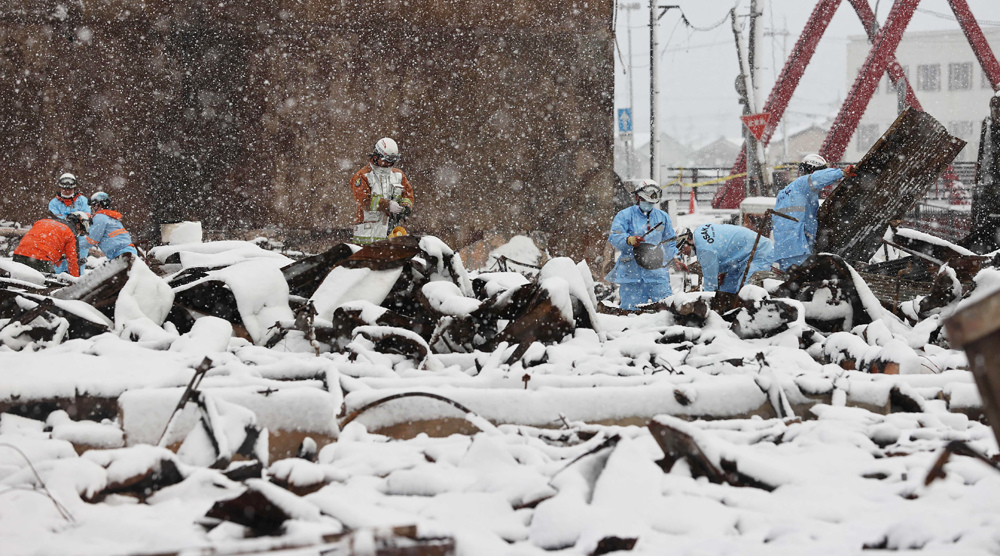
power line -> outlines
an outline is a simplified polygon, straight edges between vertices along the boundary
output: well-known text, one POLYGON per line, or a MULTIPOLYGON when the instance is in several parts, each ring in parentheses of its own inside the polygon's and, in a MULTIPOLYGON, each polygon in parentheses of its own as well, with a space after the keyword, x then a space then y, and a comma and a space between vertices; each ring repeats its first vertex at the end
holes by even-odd
MULTIPOLYGON (((939 12, 928 9, 918 7, 916 10, 923 13, 942 19, 952 21, 957 21, 957 18, 953 15, 939 12)), ((981 26, 995 26, 1000 27, 1000 21, 984 20, 976 19, 976 22, 981 26)))
POLYGON ((737 0, 732 9, 727 11, 719 21, 707 27, 699 27, 692 24, 681 9, 681 17, 686 26, 696 31, 710 31, 723 25, 729 18, 730 11, 735 10, 739 4, 739 0, 737 0))

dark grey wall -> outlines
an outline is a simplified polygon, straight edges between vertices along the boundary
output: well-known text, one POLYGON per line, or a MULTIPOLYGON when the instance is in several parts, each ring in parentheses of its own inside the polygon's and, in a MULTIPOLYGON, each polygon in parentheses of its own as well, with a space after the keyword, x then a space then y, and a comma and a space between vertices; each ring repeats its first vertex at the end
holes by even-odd
POLYGON ((319 230, 349 227, 354 208, 347 180, 364 162, 376 139, 390 135, 401 145, 404 169, 416 189, 416 214, 409 226, 416 231, 435 234, 457 247, 493 232, 549 231, 559 253, 595 260, 612 215, 613 69, 610 0, 551 3, 525 0, 492 4, 468 1, 414 0, 386 2, 280 2, 112 1, 94 2, 0 1, 0 218, 30 223, 55 193, 54 178, 66 170, 78 174, 86 194, 102 189, 112 193, 132 230, 150 236, 161 221, 199 218, 207 228, 258 228, 266 226, 319 230))

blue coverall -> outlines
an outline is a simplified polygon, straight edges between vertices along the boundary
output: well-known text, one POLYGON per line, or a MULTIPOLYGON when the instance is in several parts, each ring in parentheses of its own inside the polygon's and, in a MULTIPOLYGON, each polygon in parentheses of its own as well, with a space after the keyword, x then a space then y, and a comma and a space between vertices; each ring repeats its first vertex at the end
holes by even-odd
MULTIPOLYGON (((58 196, 51 199, 48 205, 48 210, 56 217, 65 222, 67 214, 73 212, 83 212, 89 214, 91 212, 88 198, 81 194, 77 194, 71 199, 64 199, 58 196)), ((78 241, 78 255, 81 260, 85 259, 88 248, 88 244, 85 236, 79 236, 78 241)), ((55 273, 67 272, 69 267, 67 261, 63 260, 54 269, 55 273)), ((80 272, 82 276, 83 271, 83 265, 80 265, 80 272)))
MULTIPOLYGON (((638 305, 659 301, 672 294, 669 275, 666 267, 651 270, 640 267, 635 260, 633 249, 627 242, 628 236, 638 236, 649 232, 644 238, 644 242, 658 244, 664 239, 676 237, 668 214, 661 210, 654 208, 648 213, 643 212, 637 204, 620 211, 614 218, 608 241, 620 252, 620 256, 613 270, 606 276, 606 280, 619 284, 620 307, 627 310, 635 310, 638 305), (660 222, 664 225, 650 232, 660 222)), ((664 254, 664 266, 674 259, 677 253, 675 240, 659 245, 664 254)))
POLYGON ((799 223, 779 217, 773 217, 773 227, 775 259, 783 271, 806 260, 814 251, 817 228, 817 217, 819 206, 819 194, 822 189, 842 179, 844 175, 842 170, 834 168, 827 168, 800 177, 793 181, 778 194, 774 210, 799 219, 799 223))
POLYGON ((137 256, 137 252, 132 243, 131 235, 123 226, 120 220, 122 215, 116 211, 106 210, 99 210, 93 217, 87 240, 90 245, 98 247, 109 259, 114 259, 126 252, 137 256))
MULTIPOLYGON (((704 291, 718 291, 737 293, 757 236, 756 232, 744 227, 725 224, 704 224, 694 230, 693 237, 697 258, 702 270, 704 291), (720 287, 718 281, 719 273, 725 273, 725 277, 720 287)), ((774 255, 772 243, 767 237, 760 237, 747 278, 755 272, 770 269, 774 255)))

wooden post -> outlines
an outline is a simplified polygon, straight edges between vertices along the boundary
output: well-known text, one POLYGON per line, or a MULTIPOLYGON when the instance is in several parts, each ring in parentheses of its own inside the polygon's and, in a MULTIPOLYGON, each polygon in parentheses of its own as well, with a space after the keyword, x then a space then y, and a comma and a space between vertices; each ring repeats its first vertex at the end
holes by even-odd
POLYGON ((954 347, 963 348, 966 352, 972 372, 982 400, 984 412, 993 430, 995 437, 1000 441, 1000 292, 996 292, 978 302, 959 311, 945 321, 947 336, 954 347))

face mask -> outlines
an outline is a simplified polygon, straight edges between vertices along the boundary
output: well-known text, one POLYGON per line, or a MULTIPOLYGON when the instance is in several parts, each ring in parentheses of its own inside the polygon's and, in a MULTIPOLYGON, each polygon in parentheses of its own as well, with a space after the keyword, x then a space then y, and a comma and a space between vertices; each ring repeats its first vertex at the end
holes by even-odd
POLYGON ((640 201, 639 203, 639 207, 642 212, 646 212, 647 213, 651 211, 654 207, 654 203, 646 201, 640 201))

